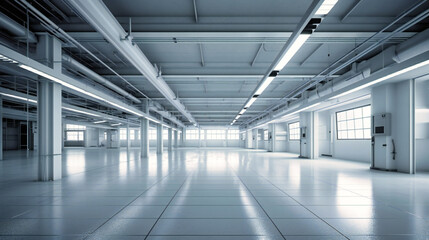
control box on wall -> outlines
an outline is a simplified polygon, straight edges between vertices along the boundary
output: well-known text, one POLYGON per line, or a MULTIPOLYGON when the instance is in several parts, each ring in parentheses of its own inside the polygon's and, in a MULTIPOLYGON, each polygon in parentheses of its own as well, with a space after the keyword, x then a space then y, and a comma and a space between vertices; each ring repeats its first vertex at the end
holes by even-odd
POLYGON ((372 122, 372 135, 375 136, 390 136, 391 134, 391 114, 389 113, 383 113, 379 114, 375 114, 373 117, 372 122))

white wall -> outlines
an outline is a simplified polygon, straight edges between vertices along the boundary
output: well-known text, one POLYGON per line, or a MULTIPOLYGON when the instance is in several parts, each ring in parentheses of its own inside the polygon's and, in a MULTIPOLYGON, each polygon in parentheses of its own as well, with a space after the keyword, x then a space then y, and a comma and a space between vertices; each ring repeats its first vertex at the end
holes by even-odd
POLYGON ((319 155, 324 154, 331 154, 335 158, 347 160, 359 161, 364 162, 370 163, 371 159, 371 140, 338 140, 336 130, 336 119, 335 114, 336 112, 345 110, 370 104, 370 99, 361 101, 345 105, 335 108, 324 111, 319 112, 319 123, 317 124, 319 127, 319 155), (329 132, 331 121, 333 121, 331 133, 332 135, 329 136, 329 132), (332 139, 332 151, 329 150, 330 142, 330 136, 332 139), (321 139, 320 136, 325 136, 321 139))
POLYGON ((428 92, 429 88, 429 80, 424 81, 417 81, 416 84, 416 121, 415 137, 416 139, 416 172, 429 171, 429 96, 428 92))

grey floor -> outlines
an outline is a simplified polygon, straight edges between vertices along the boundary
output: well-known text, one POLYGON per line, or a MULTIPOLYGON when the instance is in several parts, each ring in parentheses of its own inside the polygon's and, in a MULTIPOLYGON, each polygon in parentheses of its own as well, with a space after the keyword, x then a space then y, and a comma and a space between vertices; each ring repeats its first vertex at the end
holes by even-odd
POLYGON ((296 158, 295 154, 266 152, 240 149, 179 149, 170 154, 166 152, 161 157, 152 153, 148 160, 140 160, 138 149, 125 150, 87 149, 67 149, 63 155, 63 179, 55 182, 36 182, 37 159, 22 152, 7 152, 5 161, 0 162, 0 239, 234 239, 418 239, 429 239, 429 174, 410 175, 372 171, 368 170, 368 164, 331 159, 305 160, 296 158))

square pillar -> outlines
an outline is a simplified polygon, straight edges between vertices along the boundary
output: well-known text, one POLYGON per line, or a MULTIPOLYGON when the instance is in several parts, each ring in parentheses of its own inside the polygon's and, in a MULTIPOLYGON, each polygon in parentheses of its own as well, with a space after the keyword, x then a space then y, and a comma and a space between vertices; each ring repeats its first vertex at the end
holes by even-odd
POLYGON ((2 101, 2 97, 0 94, 0 161, 3 160, 3 108, 2 101))
MULTIPOLYGON (((141 157, 143 158, 147 158, 149 155, 149 120, 145 118, 140 118, 140 139, 141 157)), ((147 99, 144 99, 142 102, 142 110, 143 112, 148 114, 149 112, 149 103, 147 99)))
POLYGON ((174 147, 177 148, 178 148, 178 130, 174 131, 174 147))
POLYGON ((300 157, 303 158, 313 159, 314 157, 314 112, 301 112, 300 114, 299 112, 300 122, 300 157))
POLYGON ((126 147, 128 151, 130 147, 130 131, 129 124, 127 124, 126 129, 126 147))
POLYGON ((163 133, 162 116, 160 121, 161 123, 157 125, 157 154, 162 154, 163 152, 163 133))
POLYGON ((39 168, 38 177, 39 181, 47 181, 60 179, 62 175, 62 116, 61 112, 62 108, 62 94, 61 96, 62 89, 61 85, 47 80, 41 80, 38 84, 38 125, 39 161, 38 170, 39 168))
POLYGON ((252 131, 252 135, 253 147, 254 149, 258 149, 258 129, 253 129, 252 131))
POLYGON ((173 132, 172 128, 169 128, 168 131, 168 151, 172 151, 173 143, 173 141, 172 136, 173 138, 172 130, 173 132))

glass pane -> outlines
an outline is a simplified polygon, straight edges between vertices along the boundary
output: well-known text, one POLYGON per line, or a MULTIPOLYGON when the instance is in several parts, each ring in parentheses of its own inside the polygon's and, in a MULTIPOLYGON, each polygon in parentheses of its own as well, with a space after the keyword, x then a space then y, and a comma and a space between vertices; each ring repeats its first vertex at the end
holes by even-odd
POLYGON ((366 128, 370 129, 371 127, 371 118, 369 117, 365 118, 364 117, 363 122, 364 128, 366 128))
POLYGON ((370 139, 371 137, 371 133, 370 129, 364 129, 364 138, 366 139, 370 139))
POLYGON ((362 108, 356 108, 358 109, 354 109, 354 118, 361 118, 362 116, 362 108))
POLYGON ((338 130, 342 131, 340 130, 346 130, 347 129, 347 125, 346 121, 342 121, 344 122, 339 122, 338 125, 338 130))
POLYGON ((355 129, 362 129, 363 127, 363 121, 360 117, 359 119, 355 119, 354 123, 355 125, 355 129))
POLYGON ((353 110, 349 110, 345 113, 347 113, 347 119, 349 120, 354 118, 354 111, 353 110))
POLYGON ((356 138, 359 139, 363 139, 364 137, 364 135, 363 130, 356 130, 356 138))
POLYGON ((337 113, 337 119, 338 121, 342 121, 346 120, 346 113, 344 112, 341 112, 337 113))
POLYGON ((363 108, 363 117, 370 117, 371 115, 371 106, 367 106, 363 108))
POLYGON ((348 130, 353 129, 354 129, 354 120, 348 120, 347 123, 347 128, 348 130))
POLYGON ((348 139, 354 139, 355 137, 355 131, 353 130, 349 130, 348 129, 347 134, 348 139))

